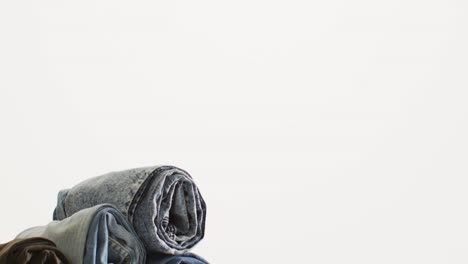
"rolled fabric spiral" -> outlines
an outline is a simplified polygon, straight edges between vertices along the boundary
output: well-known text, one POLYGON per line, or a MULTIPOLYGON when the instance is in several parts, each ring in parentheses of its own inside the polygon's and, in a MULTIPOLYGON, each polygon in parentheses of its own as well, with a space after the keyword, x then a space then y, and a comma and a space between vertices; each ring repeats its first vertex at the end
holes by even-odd
POLYGON ((204 236, 206 213, 206 205, 199 190, 190 174, 179 168, 172 166, 154 166, 109 173, 86 180, 69 189, 59 191, 57 206, 54 213, 54 219, 63 219, 84 208, 90 207, 103 203, 111 204, 121 211, 134 227, 137 233, 142 240, 148 252, 155 252, 167 254, 183 254, 199 242, 204 236))

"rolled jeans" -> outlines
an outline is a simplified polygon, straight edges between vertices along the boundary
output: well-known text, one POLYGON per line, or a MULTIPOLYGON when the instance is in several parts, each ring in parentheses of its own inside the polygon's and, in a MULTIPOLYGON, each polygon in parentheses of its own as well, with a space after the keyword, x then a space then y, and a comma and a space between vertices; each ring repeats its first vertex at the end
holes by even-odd
POLYGON ((85 180, 71 188, 59 192, 57 206, 54 213, 54 219, 59 220, 63 219, 82 209, 94 206, 103 203, 113 204, 128 220, 134 227, 149 253, 160 253, 176 255, 185 253, 202 239, 204 235, 206 212, 206 205, 193 179, 185 170, 172 166, 155 166, 150 167, 131 169, 123 171, 113 172, 85 180))
POLYGON ((122 214, 115 208, 108 204, 103 204, 81 210, 61 221, 54 221, 44 226, 33 227, 24 231, 16 237, 21 238, 42 237, 53 241, 71 263, 102 264, 112 263, 139 264, 145 263, 146 253, 144 246, 137 236, 133 228, 122 214))

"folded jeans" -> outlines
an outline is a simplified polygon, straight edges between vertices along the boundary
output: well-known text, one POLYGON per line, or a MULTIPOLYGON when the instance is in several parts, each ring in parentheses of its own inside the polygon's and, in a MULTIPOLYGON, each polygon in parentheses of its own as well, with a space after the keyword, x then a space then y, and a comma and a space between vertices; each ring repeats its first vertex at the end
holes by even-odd
POLYGON ((191 176, 184 170, 171 166, 154 166, 109 173, 86 180, 69 189, 59 191, 57 207, 54 212, 54 219, 61 220, 82 209, 94 206, 103 203, 109 203, 116 207, 130 222, 143 242, 148 252, 154 252, 175 255, 185 253, 202 239, 204 235, 206 212, 206 205, 200 193, 191 176))
POLYGON ((16 237, 21 238, 42 237, 53 241, 71 263, 102 264, 112 263, 131 264, 141 264, 145 263, 146 253, 144 246, 137 236, 132 226, 118 210, 109 204, 103 204, 81 210, 61 221, 54 221, 44 226, 33 227, 24 231, 16 237))

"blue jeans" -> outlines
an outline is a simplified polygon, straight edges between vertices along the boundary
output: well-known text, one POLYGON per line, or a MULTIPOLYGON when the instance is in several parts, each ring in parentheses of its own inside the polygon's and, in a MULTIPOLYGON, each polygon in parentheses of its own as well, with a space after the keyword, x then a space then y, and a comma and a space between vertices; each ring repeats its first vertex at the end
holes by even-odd
POLYGON ((71 263, 101 264, 114 263, 142 264, 145 263, 146 253, 144 246, 137 236, 135 231, 122 214, 112 206, 107 204, 103 204, 82 210, 61 221, 54 221, 44 226, 34 227, 24 231, 17 236, 18 238, 42 237, 50 240, 55 243, 71 263))
POLYGON ((70 189, 59 191, 57 206, 54 213, 54 219, 61 220, 80 210, 104 203, 112 204, 125 215, 140 237, 149 253, 160 253, 172 255, 176 255, 185 253, 202 239, 204 235, 206 212, 206 205, 192 177, 184 170, 171 166, 155 166, 114 172, 88 179, 76 185, 70 189))

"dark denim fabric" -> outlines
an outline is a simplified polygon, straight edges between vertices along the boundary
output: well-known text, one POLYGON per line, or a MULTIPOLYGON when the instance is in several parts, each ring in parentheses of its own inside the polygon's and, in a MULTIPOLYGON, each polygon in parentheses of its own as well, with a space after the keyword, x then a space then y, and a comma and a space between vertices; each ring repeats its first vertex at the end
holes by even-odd
POLYGON ((4 244, 0 244, 0 264, 69 264, 69 262, 63 254, 52 241, 43 238, 33 237, 35 238, 21 239, 16 239, 4 244))
POLYGON ((146 253, 144 246, 137 236, 135 231, 123 215, 110 205, 103 204, 82 210, 61 221, 54 221, 45 226, 34 227, 24 231, 17 236, 17 238, 41 237, 49 239, 55 243, 71 263, 102 264, 112 263, 129 264, 141 264, 145 263, 146 253))
POLYGON ((86 180, 69 189, 60 191, 58 197, 58 203, 54 215, 54 219, 63 219, 82 209, 105 203, 111 204, 121 211, 133 225, 137 233, 145 245, 148 252, 156 252, 175 255, 185 253, 203 238, 206 218, 206 205, 200 193, 191 176, 184 170, 171 166, 157 166, 153 167, 139 168, 117 172, 113 172, 86 180))
POLYGON ((184 253, 186 254, 178 255, 173 255, 153 254, 148 256, 147 259, 147 264, 208 264, 208 262, 202 258, 194 254, 190 253, 184 253))

